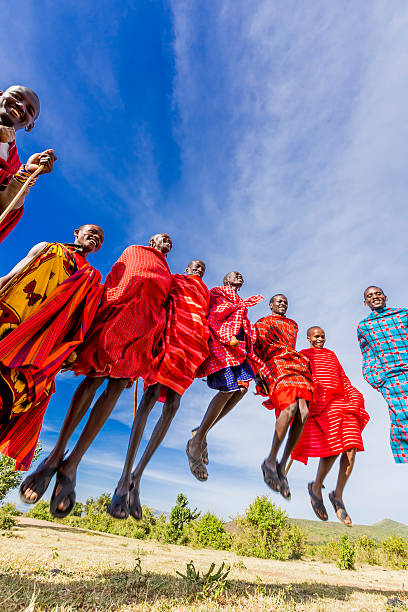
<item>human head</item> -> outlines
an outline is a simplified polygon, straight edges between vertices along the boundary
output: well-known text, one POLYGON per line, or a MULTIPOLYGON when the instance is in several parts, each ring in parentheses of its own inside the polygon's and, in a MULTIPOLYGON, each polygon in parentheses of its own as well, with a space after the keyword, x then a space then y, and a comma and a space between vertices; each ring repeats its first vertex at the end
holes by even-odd
POLYGON ((185 271, 185 274, 190 275, 195 275, 201 277, 199 278, 203 278, 204 275, 206 270, 206 266, 204 262, 201 260, 192 260, 188 265, 185 271))
POLYGON ((385 307, 387 299, 388 299, 381 288, 377 286, 369 286, 364 292, 364 304, 367 306, 373 311, 381 309, 385 307))
POLYGON ((85 224, 74 230, 75 240, 75 244, 81 246, 81 250, 84 255, 97 252, 101 247, 103 243, 104 239, 104 233, 101 227, 97 225, 89 224, 85 224))
POLYGON ((228 286, 235 290, 236 292, 239 291, 242 286, 244 282, 243 277, 241 273, 237 271, 231 271, 224 276, 223 282, 224 286, 228 286))
POLYGON ((307 338, 312 348, 323 348, 325 343, 325 333, 323 329, 318 326, 313 326, 308 328, 307 333, 307 338))
POLYGON ((40 112, 40 102, 36 93, 27 87, 20 85, 14 85, 3 91, 0 90, 0 124, 9 127, 13 127, 16 131, 24 128, 28 132, 33 129, 35 121, 38 117, 40 112))
POLYGON ((152 236, 149 242, 149 247, 154 248, 159 251, 165 256, 169 253, 172 248, 172 241, 170 237, 167 233, 160 233, 152 236))
POLYGON ((271 310, 273 314, 285 315, 287 311, 288 307, 288 301, 287 297, 283 294, 275 294, 270 300, 269 305, 271 310))

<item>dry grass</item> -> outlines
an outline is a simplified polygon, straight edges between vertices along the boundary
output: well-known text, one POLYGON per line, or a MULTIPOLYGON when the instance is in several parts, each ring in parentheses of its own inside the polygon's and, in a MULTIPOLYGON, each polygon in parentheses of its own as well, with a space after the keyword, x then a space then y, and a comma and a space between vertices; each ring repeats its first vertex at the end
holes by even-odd
POLYGON ((75 610, 104 611, 148 611, 187 610, 202 611, 220 610, 271 611, 275 610, 300 611, 372 611, 387 610, 387 599, 395 597, 405 600, 404 585, 407 579, 407 571, 395 571, 377 567, 365 566, 351 572, 342 572, 333 565, 306 561, 291 561, 283 562, 239 557, 233 553, 189 548, 98 533, 32 519, 22 518, 14 537, 1 537, 0 580, 0 612, 41 611, 70 612, 75 610), (186 562, 193 560, 196 567, 206 571, 213 561, 218 566, 224 561, 230 565, 230 590, 216 601, 197 599, 190 594, 184 580, 176 574, 176 570, 185 573, 186 562), (141 561, 142 575, 138 570, 138 557, 141 561))

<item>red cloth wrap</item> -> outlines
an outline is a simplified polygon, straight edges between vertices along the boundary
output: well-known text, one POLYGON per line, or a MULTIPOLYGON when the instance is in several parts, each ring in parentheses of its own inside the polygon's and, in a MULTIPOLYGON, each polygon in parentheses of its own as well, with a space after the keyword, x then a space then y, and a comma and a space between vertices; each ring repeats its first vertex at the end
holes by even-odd
MULTIPOLYGON (((21 162, 18 155, 15 140, 10 144, 7 161, 0 157, 0 186, 7 186, 11 179, 21 166, 21 162)), ((1 243, 17 224, 23 214, 24 205, 19 208, 11 211, 0 224, 0 241, 1 243)))
POLYGON ((301 351, 310 361, 315 388, 313 401, 309 407, 309 416, 301 437, 292 454, 292 458, 307 464, 308 457, 326 457, 340 454, 349 449, 354 448, 362 452, 364 448, 361 433, 370 418, 365 409, 363 396, 351 383, 345 373, 334 352, 324 348, 310 348, 301 351))
POLYGON ((262 404, 269 409, 275 409, 276 418, 286 408, 299 397, 311 402, 313 395, 313 382, 309 362, 306 356, 295 350, 298 328, 296 322, 284 316, 272 314, 257 321, 255 325, 257 336, 255 347, 255 352, 266 364, 266 374, 262 373, 267 389, 262 385, 257 384, 257 392, 262 395, 270 397, 262 404))
POLYGON ((92 327, 80 349, 74 368, 75 373, 90 376, 108 376, 114 378, 144 378, 148 375, 152 362, 153 354, 159 355, 158 345, 166 324, 166 311, 164 305, 170 289, 171 275, 165 256, 155 248, 134 245, 127 248, 115 264, 106 278, 103 297, 92 327))
MULTIPOLYGON (((208 342, 209 336, 209 329, 207 317, 210 297, 209 291, 201 278, 195 275, 174 274, 168 298, 167 313, 167 323, 164 336, 164 353, 159 358, 155 357, 146 385, 160 383, 165 387, 169 388, 182 395, 193 382, 197 370, 209 354, 208 342)), ((163 393, 159 400, 164 401, 166 393, 163 393)))
POLYGON ((210 355, 198 370, 197 377, 203 377, 227 367, 239 365, 247 360, 255 374, 259 371, 263 371, 264 364, 258 356, 254 353, 253 346, 256 336, 255 328, 248 318, 248 307, 254 306, 265 298, 259 294, 243 300, 230 286, 213 287, 210 291, 210 300, 208 321, 210 329, 209 347, 210 355), (231 347, 230 342, 232 336, 237 336, 242 328, 246 339, 239 342, 239 346, 231 347))
MULTIPOLYGON (((0 426, 0 452, 16 460, 16 470, 28 470, 37 444, 45 412, 51 395, 43 393, 59 371, 64 361, 83 340, 96 313, 103 289, 100 284, 101 274, 87 263, 85 259, 77 254, 73 254, 78 263, 83 266, 57 287, 36 311, 0 342, 0 361, 4 366, 21 371, 27 380, 29 401, 33 404, 33 408, 12 419, 7 423, 0 426)), ((52 392, 56 389, 53 385, 52 392)))

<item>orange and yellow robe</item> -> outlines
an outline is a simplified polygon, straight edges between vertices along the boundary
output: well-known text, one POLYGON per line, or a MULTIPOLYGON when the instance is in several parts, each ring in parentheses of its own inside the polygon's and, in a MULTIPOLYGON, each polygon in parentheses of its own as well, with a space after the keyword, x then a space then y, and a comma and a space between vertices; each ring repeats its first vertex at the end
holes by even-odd
POLYGON ((54 379, 66 359, 82 341, 94 317, 102 294, 101 275, 97 270, 90 266, 74 245, 49 243, 38 256, 10 281, 0 293, 0 452, 16 460, 16 469, 29 469, 42 425, 44 415, 51 395, 55 389, 54 379))

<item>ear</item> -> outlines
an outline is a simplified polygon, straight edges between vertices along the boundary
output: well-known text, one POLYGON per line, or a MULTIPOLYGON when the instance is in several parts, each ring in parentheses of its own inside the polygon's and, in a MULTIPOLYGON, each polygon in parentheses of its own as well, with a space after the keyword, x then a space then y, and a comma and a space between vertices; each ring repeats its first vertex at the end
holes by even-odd
POLYGON ((156 244, 154 240, 152 239, 150 239, 148 246, 154 248, 156 247, 156 244))
POLYGON ((74 230, 74 234, 75 238, 77 238, 79 233, 79 228, 74 230))

